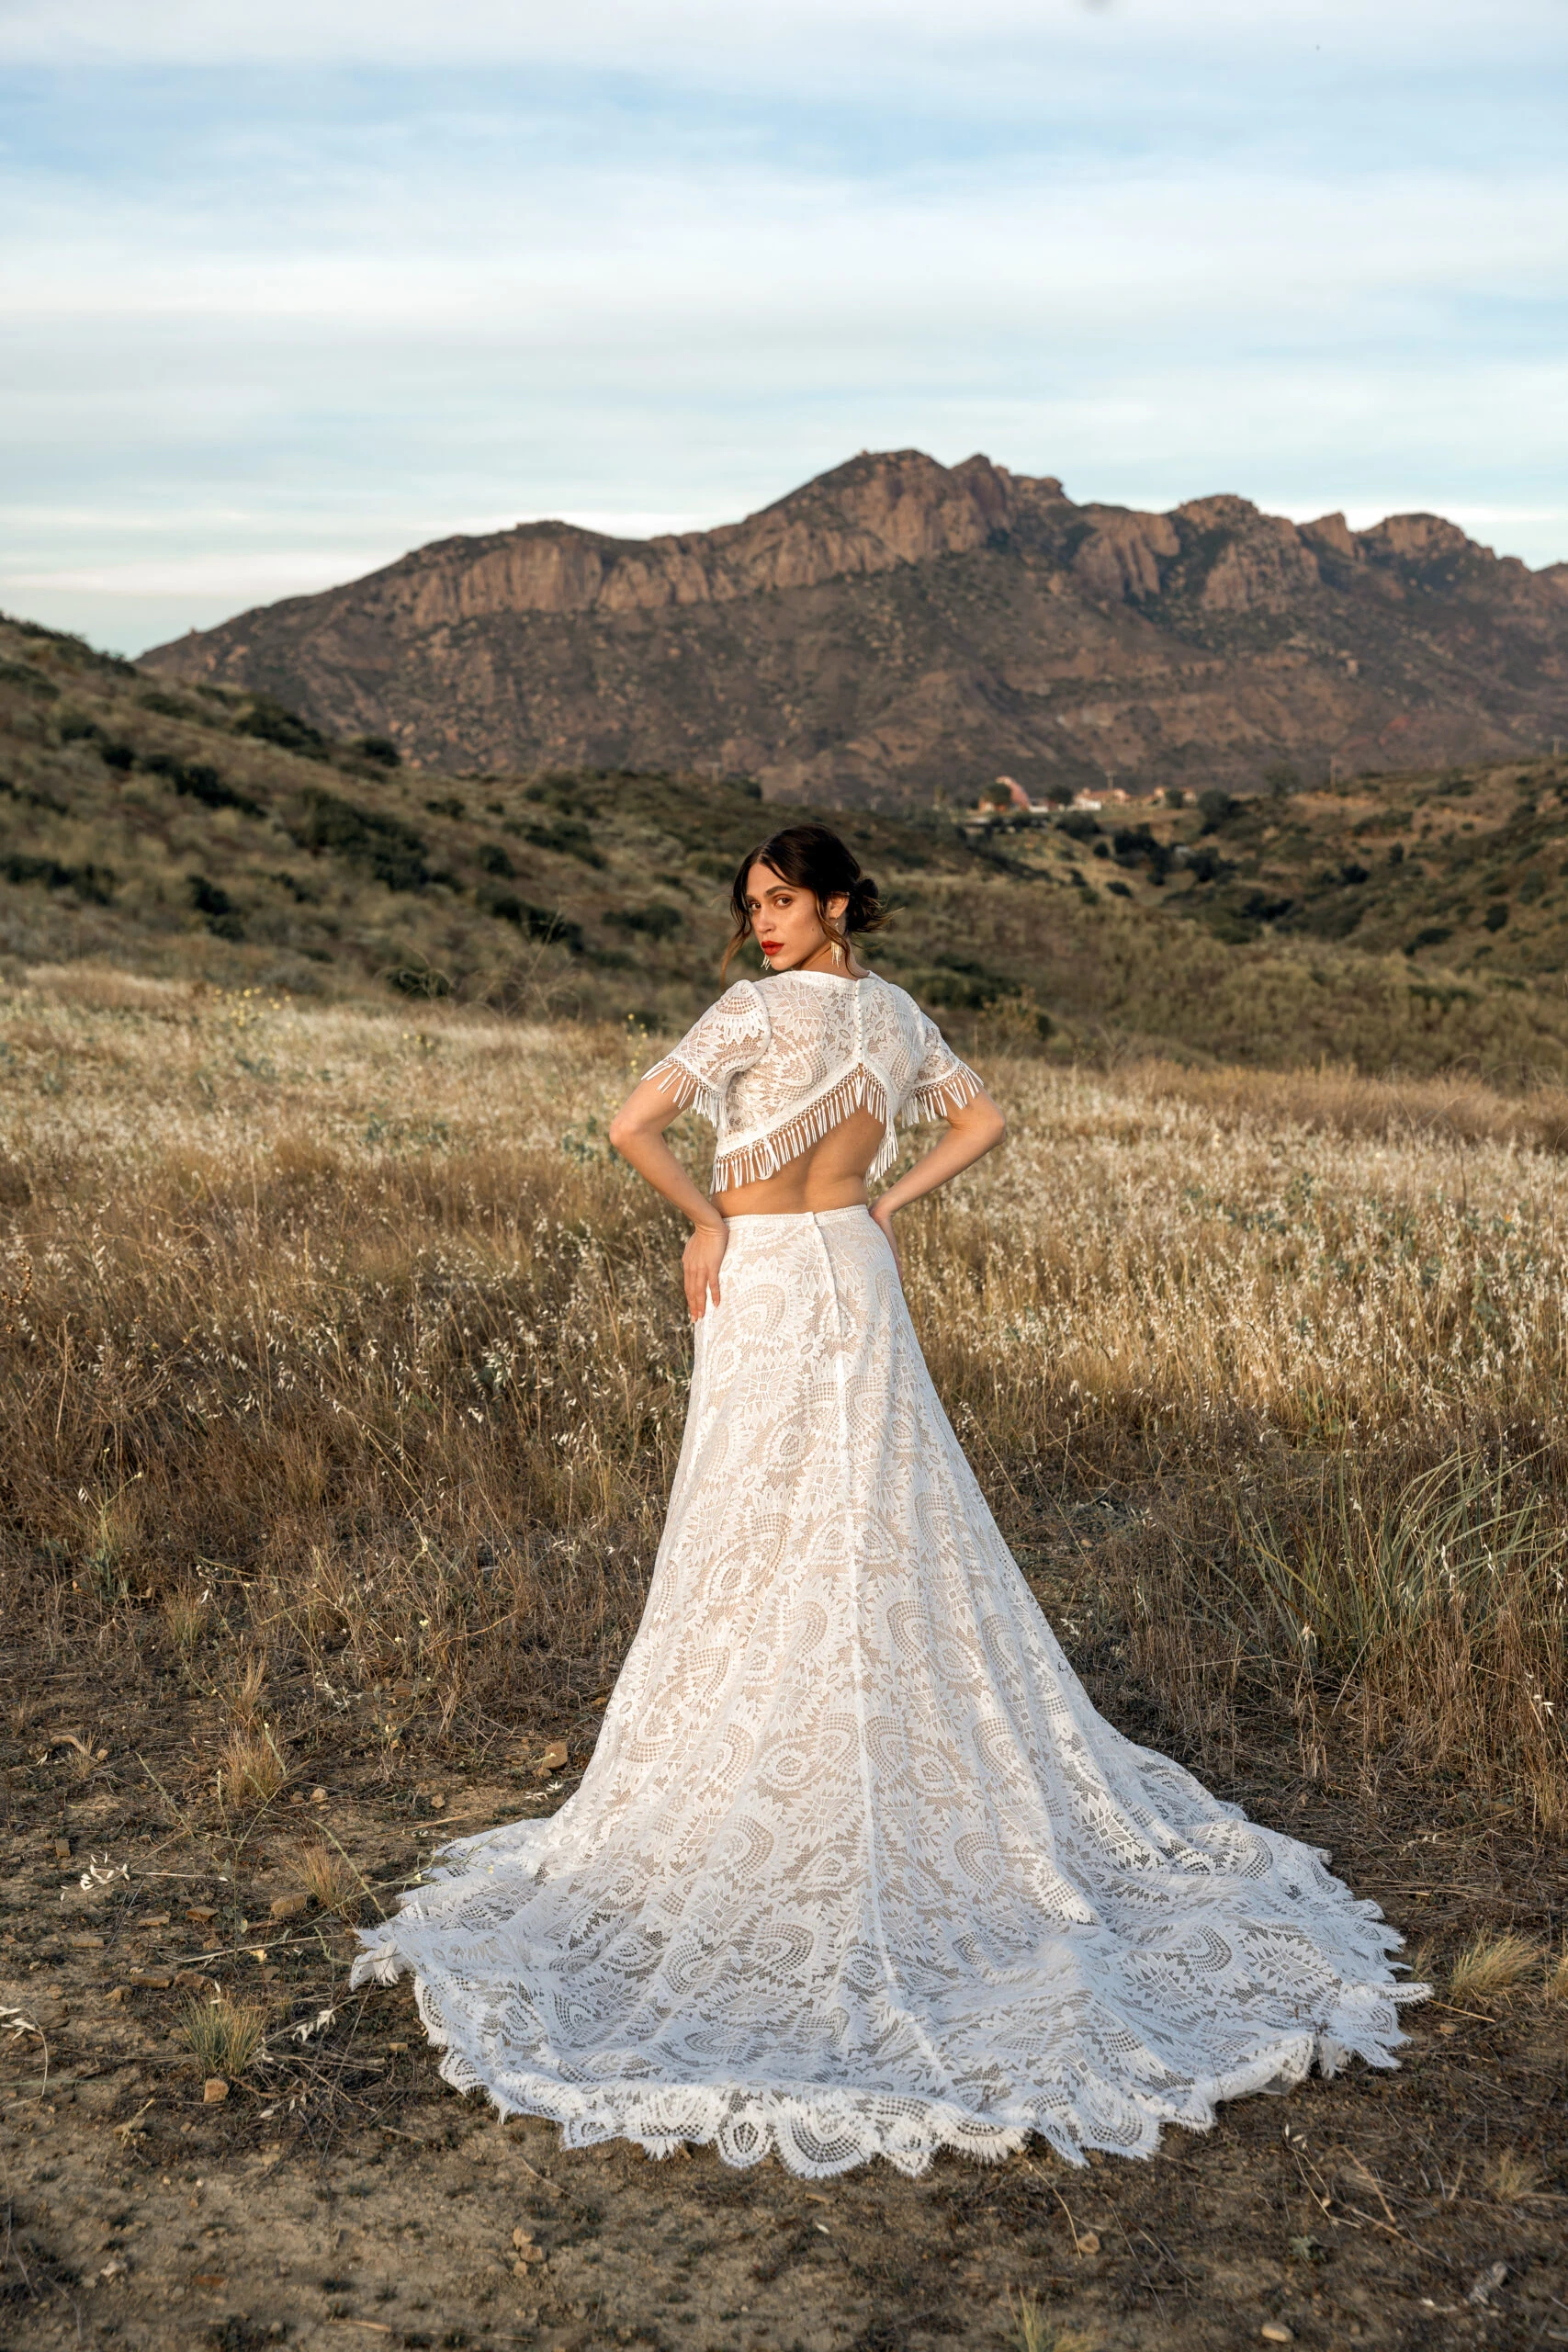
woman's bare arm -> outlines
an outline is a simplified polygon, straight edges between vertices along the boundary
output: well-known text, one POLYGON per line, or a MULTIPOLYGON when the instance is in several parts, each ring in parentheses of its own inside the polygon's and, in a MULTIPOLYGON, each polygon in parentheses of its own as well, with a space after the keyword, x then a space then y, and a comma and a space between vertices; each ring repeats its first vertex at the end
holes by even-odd
POLYGON ((891 1222, 897 1211, 945 1183, 1000 1143, 1006 1134, 1006 1119, 984 1090, 968 1102, 949 1112, 947 1133, 913 1166, 879 1196, 871 1213, 897 1253, 891 1222))
POLYGON ((694 1321, 702 1319, 710 1295, 716 1307, 720 1302, 719 1271, 728 1238, 725 1220, 714 1204, 697 1186, 664 1139, 664 1132, 679 1114, 679 1105, 654 1080, 642 1080, 609 1125, 609 1142, 646 1182, 691 1220, 694 1229, 683 1253, 683 1276, 688 1308, 694 1321))

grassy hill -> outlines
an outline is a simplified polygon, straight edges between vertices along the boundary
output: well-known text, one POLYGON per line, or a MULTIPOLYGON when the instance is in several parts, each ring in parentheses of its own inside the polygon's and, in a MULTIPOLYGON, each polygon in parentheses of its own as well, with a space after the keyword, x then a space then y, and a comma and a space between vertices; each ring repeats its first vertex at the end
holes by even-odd
MULTIPOLYGON (((85 957, 212 984, 307 995, 446 997, 522 1013, 681 1026, 715 990, 728 877, 743 850, 790 813, 746 782, 647 773, 435 774, 405 767, 386 741, 333 741, 269 700, 216 685, 172 686, 56 632, 0 621, 0 963, 9 969, 85 957)), ((1568 763, 1514 763, 1452 774, 1363 779, 1336 791, 1156 805, 1014 830, 1003 820, 964 835, 943 818, 838 817, 901 912, 871 946, 875 962, 931 1006, 960 1042, 1066 1055, 1133 1046, 1282 1068, 1328 1057, 1369 1069, 1473 1068, 1511 1083, 1568 1077, 1568 895, 1563 885, 1568 763)))

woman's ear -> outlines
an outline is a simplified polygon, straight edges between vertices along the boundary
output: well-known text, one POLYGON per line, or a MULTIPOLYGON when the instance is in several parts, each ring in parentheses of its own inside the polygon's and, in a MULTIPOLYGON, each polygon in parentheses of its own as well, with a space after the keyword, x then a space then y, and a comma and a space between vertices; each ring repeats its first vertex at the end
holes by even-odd
POLYGON ((836 922, 843 917, 849 905, 849 897, 847 893, 837 893, 819 902, 822 914, 825 918, 836 922))

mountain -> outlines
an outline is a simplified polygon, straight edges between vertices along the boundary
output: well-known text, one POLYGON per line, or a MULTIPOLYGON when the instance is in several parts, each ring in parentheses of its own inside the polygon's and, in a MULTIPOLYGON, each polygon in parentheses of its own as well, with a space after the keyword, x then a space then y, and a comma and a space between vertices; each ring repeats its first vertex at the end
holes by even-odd
POLYGON ((1404 514, 1355 533, 1337 514, 1300 527, 1231 495, 1199 499, 1160 514, 1070 500, 1056 479, 1014 476, 979 455, 952 469, 909 451, 860 456, 740 523, 702 533, 626 541, 554 521, 433 543, 355 583, 257 609, 149 652, 143 666, 172 677, 266 693, 333 734, 386 733, 420 765, 450 771, 592 765, 752 775, 769 797, 891 807, 965 797, 1003 770, 1036 792, 1116 776, 1133 787, 1247 784, 1281 757, 1314 774, 1430 765, 1546 751, 1568 728, 1568 565, 1535 573, 1432 514, 1404 514))
MULTIPOLYGON (((210 684, 175 688, 41 626, 0 620, 0 989, 37 966, 85 964, 223 991, 243 1060, 248 991, 456 1002, 676 1032, 716 992, 728 881, 742 853, 784 813, 761 810, 755 782, 582 769, 443 778, 404 764, 385 738, 333 741, 267 698, 210 684)), ((1136 810, 1066 810, 1045 822, 1006 809, 982 821, 863 811, 841 822, 898 910, 867 952, 934 1011, 964 1051, 1080 1055, 1140 1049, 1283 1067, 1326 1057, 1372 1070, 1480 1069, 1510 1084, 1568 1077, 1568 760, 1341 781, 1332 789, 1146 801, 1136 810)), ((41 1037, 0 1070, 15 1102, 92 1081, 41 1037)), ((589 1049, 625 1055, 611 1028, 589 1049)))

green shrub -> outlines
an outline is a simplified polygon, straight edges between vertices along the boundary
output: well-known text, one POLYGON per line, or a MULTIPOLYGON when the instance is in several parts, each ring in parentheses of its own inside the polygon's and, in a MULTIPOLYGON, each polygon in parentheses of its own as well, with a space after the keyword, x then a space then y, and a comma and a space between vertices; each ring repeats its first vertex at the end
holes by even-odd
POLYGON ((204 919, 207 929, 216 936, 233 941, 241 940, 244 934, 236 907, 226 890, 199 874, 186 876, 186 885, 193 907, 204 919))
POLYGON ((260 695, 234 723, 234 732, 264 741, 300 756, 325 761, 329 754, 329 743, 324 735, 307 720, 267 697, 260 695))
POLYGON ((304 797, 299 815, 290 829, 291 836, 303 849, 332 852, 367 870, 391 890, 411 891, 423 888, 432 877, 425 862, 424 839, 402 821, 378 811, 367 810, 325 790, 312 790, 304 797))
POLYGON ((679 908, 665 902, 655 902, 645 907, 632 907, 622 911, 618 920, 624 928, 647 934, 656 940, 667 938, 683 926, 684 918, 679 908))
POLYGON ((594 845, 588 827, 577 820, 564 819, 553 824, 530 824, 524 829, 525 837, 533 845, 576 859, 595 868, 603 868, 605 860, 594 845))
POLYGON ((428 1001, 445 998, 451 993, 451 983, 446 976, 422 960, 412 960, 389 969, 385 976, 389 987, 405 997, 428 1001))
POLYGON ((531 939, 548 944, 562 944, 575 956, 586 952, 582 924, 554 910, 548 910, 522 900, 511 892, 483 890, 477 895, 481 910, 523 929, 531 939))
POLYGON ((401 765, 401 753, 394 741, 386 735, 371 734, 357 739, 352 747, 362 758, 389 770, 401 765))
POLYGON ((0 658, 0 683, 19 687, 47 701, 58 700, 61 693, 58 686, 27 663, 0 658))
POLYGON ((248 795, 226 784, 216 766, 201 762, 186 763, 175 754, 157 752, 146 756, 141 763, 146 771, 163 777, 180 796, 190 797, 209 808, 232 808, 251 817, 260 817, 265 814, 262 805, 248 795))
POLYGON ((51 858, 12 854, 0 862, 0 877, 16 885, 38 884, 52 890, 71 889, 82 900, 106 905, 111 900, 118 878, 112 869, 92 864, 70 865, 51 858))

